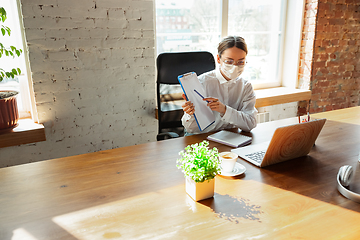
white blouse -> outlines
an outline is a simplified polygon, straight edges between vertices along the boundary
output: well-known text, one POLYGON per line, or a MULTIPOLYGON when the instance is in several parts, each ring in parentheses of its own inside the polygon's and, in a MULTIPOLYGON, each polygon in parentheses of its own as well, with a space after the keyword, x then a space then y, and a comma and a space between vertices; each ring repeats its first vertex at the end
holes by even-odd
POLYGON ((188 133, 200 133, 211 132, 223 129, 235 128, 236 127, 248 132, 256 126, 256 117, 257 111, 255 107, 256 97, 252 86, 250 82, 241 78, 240 76, 234 79, 227 81, 220 72, 219 68, 203 74, 198 77, 205 90, 206 96, 203 97, 211 97, 218 98, 226 107, 226 112, 222 117, 219 112, 213 111, 215 118, 215 122, 210 126, 201 132, 198 127, 193 115, 190 115, 184 112, 182 119, 182 123, 188 133))

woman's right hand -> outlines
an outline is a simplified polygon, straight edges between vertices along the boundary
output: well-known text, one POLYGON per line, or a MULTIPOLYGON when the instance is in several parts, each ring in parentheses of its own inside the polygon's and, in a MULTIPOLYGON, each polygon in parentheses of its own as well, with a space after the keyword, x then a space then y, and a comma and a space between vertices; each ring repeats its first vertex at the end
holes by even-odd
MULTIPOLYGON (((194 105, 189 101, 186 101, 182 106, 184 112, 190 115, 193 115, 195 111, 194 105)), ((186 98, 185 94, 182 94, 182 96, 184 99, 185 101, 186 99, 186 98)))

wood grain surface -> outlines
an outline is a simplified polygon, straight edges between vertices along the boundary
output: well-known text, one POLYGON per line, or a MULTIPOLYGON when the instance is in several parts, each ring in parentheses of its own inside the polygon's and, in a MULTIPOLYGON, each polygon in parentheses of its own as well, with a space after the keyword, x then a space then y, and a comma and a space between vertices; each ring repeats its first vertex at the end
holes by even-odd
POLYGON ((288 160, 304 156, 308 154, 313 146, 327 119, 319 119, 299 124, 295 124, 284 127, 280 127, 276 129, 272 137, 261 165, 262 167, 288 160))
MULTIPOLYGON (((199 142, 206 138, 207 134, 162 141, 28 164, 0 169, 0 239, 135 239, 358 239, 360 235, 360 205, 345 198, 338 193, 336 186, 336 174, 341 166, 347 164, 354 166, 357 174, 359 169, 357 161, 360 149, 360 127, 359 123, 360 107, 341 110, 310 116, 328 119, 309 155, 263 168, 259 168, 240 159, 237 160, 247 168, 245 174, 237 177, 215 177, 215 197, 195 203, 185 192, 185 182, 183 174, 176 166, 179 151, 189 144, 199 142)), ((260 124, 250 133, 243 133, 253 137, 253 144, 269 140, 276 127, 295 123, 297 118, 282 120, 260 124)), ((210 141, 210 147, 218 147, 220 151, 227 151, 232 148, 210 141)), ((357 183, 352 183, 350 189, 360 191, 357 183)))

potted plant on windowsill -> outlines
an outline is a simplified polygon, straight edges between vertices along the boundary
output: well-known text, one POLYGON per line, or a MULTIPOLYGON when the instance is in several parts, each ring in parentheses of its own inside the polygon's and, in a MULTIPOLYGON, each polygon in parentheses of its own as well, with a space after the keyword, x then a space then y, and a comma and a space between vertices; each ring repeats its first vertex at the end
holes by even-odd
POLYGON ((185 151, 180 151, 179 153, 182 157, 177 160, 177 167, 182 170, 186 178, 186 191, 189 196, 196 201, 202 200, 204 199, 213 197, 214 193, 215 180, 215 176, 220 173, 221 169, 220 166, 218 148, 208 149, 209 142, 205 140, 203 142, 190 145, 186 146, 185 151))
MULTIPOLYGON (((0 129, 10 128, 15 126, 17 124, 19 117, 16 98, 19 92, 15 91, 0 90, 0 129)), ((0 42, 0 58, 5 57, 15 57, 15 56, 19 57, 23 50, 17 48, 13 46, 8 47, 8 48, 4 46, 4 44, 0 42)), ((22 74, 20 68, 14 68, 9 71, 4 70, 0 65, 0 83, 5 78, 11 79, 18 75, 22 74)), ((0 6, 0 21, 4 23, 7 18, 7 14, 4 8, 0 6)), ((11 30, 8 26, 1 25, 1 32, 3 36, 7 35, 10 36, 11 30)))

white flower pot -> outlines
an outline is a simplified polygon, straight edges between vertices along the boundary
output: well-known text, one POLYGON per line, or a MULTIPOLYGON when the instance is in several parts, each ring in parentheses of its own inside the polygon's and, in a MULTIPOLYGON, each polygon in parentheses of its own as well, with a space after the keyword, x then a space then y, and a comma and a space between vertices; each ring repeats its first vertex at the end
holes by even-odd
POLYGON ((193 200, 198 201, 209 198, 213 197, 214 193, 214 191, 215 179, 211 179, 210 181, 207 180, 201 183, 197 183, 190 178, 188 177, 186 177, 186 191, 187 193, 193 200))

